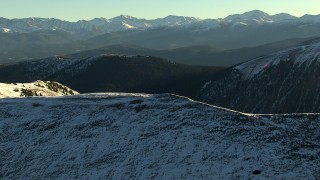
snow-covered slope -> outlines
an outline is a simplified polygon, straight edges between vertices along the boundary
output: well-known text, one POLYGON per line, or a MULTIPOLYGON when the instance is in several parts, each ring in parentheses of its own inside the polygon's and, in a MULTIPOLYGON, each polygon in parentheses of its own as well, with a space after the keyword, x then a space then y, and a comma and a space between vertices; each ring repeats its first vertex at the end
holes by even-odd
POLYGON ((11 30, 7 28, 1 28, 1 32, 6 33, 12 32, 11 31, 11 30))
POLYGON ((60 84, 61 83, 46 81, 35 81, 37 82, 27 83, 0 83, 0 98, 12 98, 16 97, 35 96, 61 96, 78 94, 77 92, 65 86, 60 84))
POLYGON ((307 67, 312 65, 312 63, 316 62, 320 63, 320 39, 318 39, 305 45, 301 45, 294 47, 272 54, 254 59, 244 63, 235 67, 235 69, 237 69, 243 74, 244 78, 252 78, 257 75, 262 73, 267 70, 271 66, 276 66, 280 63, 286 62, 289 61, 297 66, 305 64, 307 67))
POLYGON ((267 115, 261 116, 247 115, 192 101, 189 99, 172 95, 122 94, 113 94, 100 94, 80 95, 72 97, 1 99, 0 104, 0 178, 9 179, 39 179, 48 178, 71 179, 175 179, 247 179, 319 179, 320 123, 318 114, 300 115, 267 115))
POLYGON ((209 82, 199 91, 199 99, 224 107, 235 109, 246 112, 265 113, 283 113, 306 112, 320 112, 320 100, 319 96, 320 88, 320 39, 316 39, 301 44, 301 45, 294 47, 275 53, 257 58, 231 68, 222 78, 216 81, 209 82))

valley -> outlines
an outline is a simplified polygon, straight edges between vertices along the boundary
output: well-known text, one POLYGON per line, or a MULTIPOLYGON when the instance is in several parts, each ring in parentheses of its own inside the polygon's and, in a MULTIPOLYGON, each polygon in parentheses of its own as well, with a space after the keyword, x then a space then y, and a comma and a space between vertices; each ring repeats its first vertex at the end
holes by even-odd
POLYGON ((32 82, 37 80, 56 81, 61 83, 81 93, 106 92, 120 92, 143 93, 151 93, 155 94, 162 93, 172 93, 192 97, 197 93, 199 87, 207 81, 218 77, 224 68, 214 67, 209 67, 193 66, 173 63, 160 58, 147 56, 120 56, 100 55, 88 58, 78 59, 58 57, 51 58, 35 61, 24 62, 11 65, 7 65, 0 67, 0 82, 32 82))

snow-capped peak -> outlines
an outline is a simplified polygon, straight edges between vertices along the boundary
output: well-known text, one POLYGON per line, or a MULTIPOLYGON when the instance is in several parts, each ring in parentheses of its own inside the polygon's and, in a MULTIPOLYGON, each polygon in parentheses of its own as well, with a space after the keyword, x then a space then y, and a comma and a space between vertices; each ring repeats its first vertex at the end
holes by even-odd
POLYGON ((244 21, 255 21, 259 23, 264 22, 272 22, 271 16, 268 14, 259 10, 256 10, 252 11, 246 12, 242 14, 236 14, 228 16, 223 20, 235 22, 244 21))
POLYGON ((189 24, 199 22, 200 20, 200 19, 192 17, 178 16, 170 15, 164 18, 160 18, 153 20, 152 24, 155 26, 180 26, 189 24))
POLYGON ((191 17, 181 16, 170 15, 162 19, 173 21, 199 21, 200 19, 193 17, 191 17))
POLYGON ((252 10, 254 11, 249 11, 242 14, 243 17, 248 17, 246 18, 255 17, 266 17, 270 16, 270 15, 262 11, 258 10, 252 10))
POLYGON ((106 23, 110 23, 111 21, 105 18, 95 18, 89 21, 91 24, 98 25, 104 25, 106 23))
POLYGON ((135 20, 138 19, 132 16, 126 15, 121 15, 116 17, 115 17, 110 20, 115 21, 131 20, 135 20))

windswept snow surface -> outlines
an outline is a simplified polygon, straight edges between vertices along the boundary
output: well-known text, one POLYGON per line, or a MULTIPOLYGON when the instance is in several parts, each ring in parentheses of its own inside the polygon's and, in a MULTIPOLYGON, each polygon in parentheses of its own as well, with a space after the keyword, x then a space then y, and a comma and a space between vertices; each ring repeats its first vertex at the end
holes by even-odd
POLYGON ((46 178, 73 179, 179 179, 312 179, 320 178, 320 163, 319 159, 320 147, 319 115, 247 115, 196 102, 189 99, 168 94, 160 95, 108 93, 46 98, 42 97, 32 98, 0 99, 0 178, 9 179, 42 179, 46 178))
POLYGON ((77 94, 79 93, 67 87, 56 82, 44 81, 34 81, 36 82, 28 83, 0 83, 0 98, 7 98, 31 96, 61 96, 77 94))

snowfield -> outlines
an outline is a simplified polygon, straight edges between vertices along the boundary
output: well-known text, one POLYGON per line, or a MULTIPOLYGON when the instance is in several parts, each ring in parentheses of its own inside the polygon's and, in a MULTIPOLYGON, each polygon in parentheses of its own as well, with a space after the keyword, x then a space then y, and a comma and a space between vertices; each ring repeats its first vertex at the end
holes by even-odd
POLYGON ((61 96, 79 94, 79 93, 65 86, 60 84, 61 83, 46 81, 41 81, 40 80, 30 83, 0 83, 0 98, 6 98, 10 97, 11 98, 16 97, 35 96, 61 96))
POLYGON ((181 179, 320 179, 320 141, 320 127, 319 114, 275 115, 248 115, 196 102, 186 98, 167 94, 159 95, 110 93, 108 94, 93 94, 59 97, 7 98, 0 99, 0 179, 51 179, 55 178, 66 179, 181 179))

